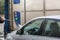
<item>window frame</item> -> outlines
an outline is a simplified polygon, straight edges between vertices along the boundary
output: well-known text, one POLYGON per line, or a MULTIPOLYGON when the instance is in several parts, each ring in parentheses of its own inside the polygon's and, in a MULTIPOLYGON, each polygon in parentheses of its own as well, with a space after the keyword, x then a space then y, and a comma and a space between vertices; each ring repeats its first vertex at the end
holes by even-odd
MULTIPOLYGON (((23 35, 24 31, 24 27, 25 29, 26 25, 35 20, 39 20, 39 19, 44 21, 40 24, 42 25, 43 22, 45 22, 45 18, 40 18, 32 20, 26 24, 20 29, 23 35)), ((44 26, 39 29, 40 32, 40 29, 43 30, 43 28, 44 26), (41 29, 41 28, 42 28, 42 29, 41 29)))

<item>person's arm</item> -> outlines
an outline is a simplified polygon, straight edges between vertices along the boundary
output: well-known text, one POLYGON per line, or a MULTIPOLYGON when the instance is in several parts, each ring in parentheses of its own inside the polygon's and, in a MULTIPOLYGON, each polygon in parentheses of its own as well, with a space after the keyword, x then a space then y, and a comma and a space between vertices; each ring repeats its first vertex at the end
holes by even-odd
POLYGON ((0 18, 0 23, 3 23, 4 21, 4 20, 1 16, 0 18))

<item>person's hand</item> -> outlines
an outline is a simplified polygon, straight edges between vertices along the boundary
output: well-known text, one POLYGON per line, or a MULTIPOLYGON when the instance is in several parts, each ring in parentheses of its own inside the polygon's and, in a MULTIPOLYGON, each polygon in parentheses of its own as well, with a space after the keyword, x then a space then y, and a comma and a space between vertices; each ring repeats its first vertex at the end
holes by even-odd
POLYGON ((0 18, 0 23, 3 23, 4 21, 4 20, 1 16, 0 18))

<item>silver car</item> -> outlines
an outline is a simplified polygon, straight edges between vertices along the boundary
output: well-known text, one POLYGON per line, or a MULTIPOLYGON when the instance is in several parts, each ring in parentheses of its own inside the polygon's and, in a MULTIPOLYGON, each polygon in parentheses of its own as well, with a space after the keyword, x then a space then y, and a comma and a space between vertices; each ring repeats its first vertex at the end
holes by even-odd
POLYGON ((56 15, 58 16, 50 16, 38 17, 31 20, 29 22, 22 26, 23 27, 19 30, 14 31, 11 33, 7 35, 6 40, 60 40, 60 15, 56 15))

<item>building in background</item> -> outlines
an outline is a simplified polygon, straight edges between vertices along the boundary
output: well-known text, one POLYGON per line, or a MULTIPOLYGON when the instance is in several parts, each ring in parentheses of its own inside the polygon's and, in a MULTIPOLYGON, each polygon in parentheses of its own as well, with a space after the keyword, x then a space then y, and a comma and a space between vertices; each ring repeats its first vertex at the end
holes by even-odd
POLYGON ((0 0, 0 14, 4 14, 4 0, 0 0))
MULTIPOLYGON (((20 0, 20 3, 18 4, 14 4, 12 0, 13 6, 13 12, 17 10, 17 11, 21 12, 21 25, 22 25, 28 21, 33 18, 42 16, 55 15, 60 15, 60 7, 59 3, 60 5, 60 0, 20 0)), ((4 0, 0 0, 0 5, 3 5, 1 6, 0 7, 0 14, 3 14, 4 12, 4 0), (2 8, 1 9, 1 7, 2 7, 2 8)), ((14 28, 16 26, 15 23, 15 21, 13 19, 14 24, 14 28)), ((13 16, 14 16, 14 15, 13 14, 13 16)))
POLYGON ((25 20, 26 22, 33 18, 42 16, 46 15, 44 16, 53 15, 60 15, 60 7, 59 3, 60 5, 60 0, 20 0, 20 4, 13 4, 13 11, 17 10, 21 12, 21 24, 24 24, 25 20), (25 19, 25 17, 26 17, 26 18, 25 19))

